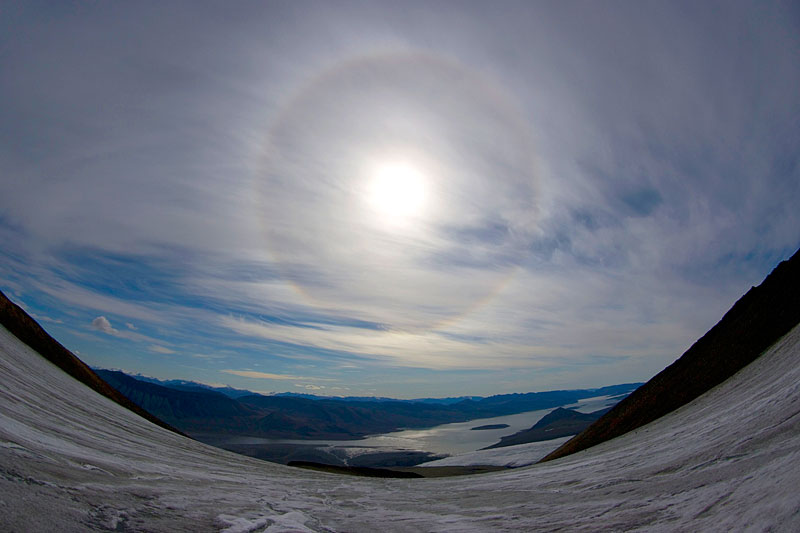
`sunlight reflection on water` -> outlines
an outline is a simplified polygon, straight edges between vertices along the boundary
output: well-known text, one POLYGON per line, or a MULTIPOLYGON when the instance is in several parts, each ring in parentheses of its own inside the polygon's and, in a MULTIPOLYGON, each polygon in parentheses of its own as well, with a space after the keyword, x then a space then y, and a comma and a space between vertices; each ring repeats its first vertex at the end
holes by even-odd
MULTIPOLYGON (((354 449, 369 449, 374 452, 377 447, 381 451, 404 450, 424 451, 440 454, 454 455, 478 450, 498 442, 502 436, 506 436, 531 427, 554 408, 516 414, 441 425, 425 429, 410 429, 371 436, 357 440, 319 440, 269 439, 253 437, 232 437, 224 444, 297 444, 354 449), (506 424, 510 427, 487 430, 472 430, 471 428, 490 424, 506 424)), ((590 412, 615 404, 606 397, 597 397, 584 400, 564 407, 573 407, 582 412, 590 412)), ((352 450, 353 454, 357 454, 357 450, 352 450)))

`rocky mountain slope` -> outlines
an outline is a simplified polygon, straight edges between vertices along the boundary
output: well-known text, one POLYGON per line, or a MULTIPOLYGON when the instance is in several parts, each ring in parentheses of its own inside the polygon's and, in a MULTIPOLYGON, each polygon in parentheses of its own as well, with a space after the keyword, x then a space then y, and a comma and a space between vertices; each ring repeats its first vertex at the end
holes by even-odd
POLYGON ((788 260, 781 262, 758 287, 754 287, 735 303, 719 322, 691 347, 676 361, 618 404, 608 413, 576 437, 545 457, 543 461, 559 458, 593 446, 643 426, 683 406, 724 381, 749 364, 800 322, 800 250, 788 260))
POLYGON ((35 321, 22 309, 7 298, 5 294, 0 291, 0 324, 35 351, 69 375, 95 391, 148 420, 162 427, 182 434, 179 430, 167 424, 126 397, 102 379, 87 365, 54 339, 35 321))

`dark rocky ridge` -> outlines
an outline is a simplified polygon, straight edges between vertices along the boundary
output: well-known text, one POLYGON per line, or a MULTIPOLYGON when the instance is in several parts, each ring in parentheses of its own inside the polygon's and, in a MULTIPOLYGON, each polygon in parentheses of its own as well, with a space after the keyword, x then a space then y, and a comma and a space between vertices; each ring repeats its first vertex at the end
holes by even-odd
POLYGON ((185 434, 141 408, 102 379, 82 361, 54 339, 34 320, 22 309, 11 301, 0 291, 0 322, 6 329, 49 361, 75 379, 104 396, 139 415, 147 420, 176 433, 186 436, 185 434))
POLYGON ((724 381, 753 361, 800 322, 800 250, 788 260, 781 262, 759 286, 751 288, 724 316, 716 325, 697 341, 676 361, 635 391, 587 429, 541 460, 548 461, 572 454, 624 434, 651 422, 683 406, 724 381))

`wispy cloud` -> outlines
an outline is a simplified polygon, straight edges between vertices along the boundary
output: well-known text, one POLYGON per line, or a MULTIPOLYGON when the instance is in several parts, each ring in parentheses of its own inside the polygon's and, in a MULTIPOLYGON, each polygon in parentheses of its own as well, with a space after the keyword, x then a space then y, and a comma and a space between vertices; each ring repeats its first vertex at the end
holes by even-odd
POLYGON ((185 7, 122 2, 106 9, 83 8, 80 17, 49 17, 46 10, 15 10, 0 90, 0 177, 0 202, 0 283, 20 300, 91 357, 160 375, 187 372, 214 381, 223 365, 304 384, 291 363, 314 363, 321 376, 337 376, 355 391, 392 386, 388 377, 402 375, 407 387, 548 387, 548 383, 598 385, 646 378, 669 362, 717 320, 733 301, 800 245, 800 141, 794 119, 800 112, 797 16, 789 5, 649 3, 637 9, 582 3, 459 3, 457 18, 447 1, 416 12, 388 2, 368 9, 318 3, 299 16, 292 6, 270 2, 235 6, 229 17, 206 5, 193 10, 193 25, 182 25, 185 7), (424 180, 425 207, 401 219, 370 201, 380 167, 409 165, 424 180))
POLYGON ((258 379, 298 381, 335 381, 334 379, 326 378, 308 377, 280 374, 268 373, 256 371, 236 370, 227 369, 220 371, 229 374, 244 377, 258 379))
POLYGON ((158 321, 169 322, 170 318, 159 313, 154 307, 144 304, 129 302, 101 293, 83 288, 72 283, 61 280, 54 280, 53 284, 38 282, 34 283, 37 289, 66 303, 84 308, 102 311, 113 314, 151 322, 158 321))
POLYGON ((174 350, 170 349, 163 346, 153 344, 148 347, 148 349, 152 352, 162 354, 174 354, 177 352, 174 350))
POLYGON ((30 312, 32 313, 29 313, 32 317, 38 321, 51 322, 49 323, 59 324, 63 324, 64 322, 63 320, 59 319, 55 319, 45 315, 41 315, 34 313, 30 312))

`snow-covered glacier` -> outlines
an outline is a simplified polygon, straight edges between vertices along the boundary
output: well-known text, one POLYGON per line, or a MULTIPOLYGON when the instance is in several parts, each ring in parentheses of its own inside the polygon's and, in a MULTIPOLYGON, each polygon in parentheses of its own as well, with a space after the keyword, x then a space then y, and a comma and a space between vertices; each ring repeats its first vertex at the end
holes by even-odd
MULTIPOLYGON (((43 531, 340 531, 347 532, 460 531, 800 531, 800 325, 736 375, 689 404, 644 427, 580 453, 548 463, 475 476, 428 479, 372 479, 325 474, 271 464, 210 447, 155 426, 74 380, 0 327, 0 530, 16 532, 43 531)), ((525 448, 511 447, 491 451, 495 461, 503 462, 500 454, 508 454, 508 463, 525 464, 525 448)))

